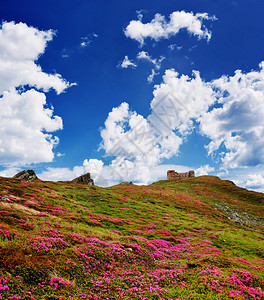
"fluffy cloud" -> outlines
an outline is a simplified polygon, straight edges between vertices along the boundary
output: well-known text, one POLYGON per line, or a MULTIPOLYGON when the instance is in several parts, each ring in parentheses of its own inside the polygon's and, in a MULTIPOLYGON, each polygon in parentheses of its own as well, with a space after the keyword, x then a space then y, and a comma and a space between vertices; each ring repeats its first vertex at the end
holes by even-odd
POLYGON ((85 159, 83 163, 84 169, 85 167, 85 172, 89 172, 91 174, 91 178, 96 182, 100 182, 100 184, 104 185, 105 178, 103 175, 103 167, 104 165, 102 161, 101 160, 93 159, 85 159))
MULTIPOLYGON (((115 108, 110 112, 106 121, 105 122, 105 127, 101 132, 102 140, 101 148, 105 150, 107 156, 112 156, 120 158, 124 158, 124 160, 116 160, 115 163, 117 165, 121 163, 123 164, 127 163, 127 160, 132 160, 136 163, 142 162, 146 165, 152 165, 157 164, 167 151, 164 151, 163 147, 168 139, 168 136, 161 136, 156 130, 148 121, 147 119, 135 112, 129 110, 129 105, 126 103, 122 103, 119 107, 115 108)), ((180 142, 181 144, 181 139, 176 137, 169 141, 173 143, 174 148, 173 153, 177 153, 180 142)))
POLYGON ((162 134, 168 134, 172 131, 175 131, 179 134, 184 136, 188 134, 192 131, 194 126, 193 121, 200 117, 203 112, 208 110, 208 108, 215 102, 214 93, 209 83, 207 83, 202 80, 198 71, 194 71, 192 77, 185 75, 180 75, 173 69, 166 71, 163 77, 163 81, 160 85, 156 85, 153 93, 154 97, 150 105, 152 112, 148 119, 162 134))
POLYGON ((12 177, 16 174, 22 170, 20 168, 12 167, 10 168, 8 168, 0 171, 0 176, 3 177, 12 177))
POLYGON ((48 108, 44 92, 49 91, 52 87, 59 94, 71 85, 58 74, 48 74, 43 72, 41 68, 36 62, 39 56, 43 54, 48 42, 51 41, 54 35, 54 31, 50 30, 46 31, 41 31, 24 23, 4 22, 0 29, 0 165, 19 166, 35 163, 52 161, 54 156, 53 151, 54 146, 58 143, 58 138, 49 133, 62 129, 62 119, 57 116, 53 116, 53 108, 48 108))
POLYGON ((43 90, 45 92, 52 88, 59 94, 63 92, 67 88, 71 85, 62 78, 60 74, 47 74, 41 71, 41 67, 35 64, 35 62, 26 60, 22 61, 4 60, 0 58, 0 95, 5 91, 9 91, 15 87, 25 86, 27 85, 35 88, 39 90, 43 90))
POLYGON ((15 91, 11 92, 4 92, 3 96, 0 101, 0 164, 11 164, 16 161, 16 165, 24 165, 32 163, 49 162, 53 160, 54 155, 52 149, 58 142, 58 138, 46 133, 62 129, 62 119, 57 116, 53 116, 53 109, 45 108, 46 102, 45 94, 39 92, 32 89, 20 94, 15 91))
POLYGON ((264 177, 260 174, 249 174, 247 179, 245 185, 247 188, 256 189, 264 188, 264 177))
POLYGON ((0 58, 5 60, 20 61, 33 61, 37 60, 40 55, 44 53, 46 46, 47 42, 52 40, 55 32, 51 30, 45 31, 41 31, 35 28, 27 26, 28 25, 24 23, 20 23, 16 24, 13 22, 3 22, 0 32, 0 58))
POLYGON ((167 134, 163 135, 159 133, 155 127, 144 117, 130 110, 128 103, 123 103, 118 107, 113 109, 109 114, 104 127, 101 132, 102 140, 101 148, 105 151, 106 155, 110 159, 103 162, 113 170, 115 179, 122 178, 122 181, 130 181, 132 177, 139 183, 148 183, 150 179, 151 168, 159 164, 164 159, 177 154, 179 147, 182 142, 181 138, 177 136, 171 131, 167 134))
POLYGON ((264 166, 263 164, 252 167, 240 167, 223 171, 222 171, 216 175, 223 179, 234 181, 233 182, 238 186, 253 190, 260 192, 264 192, 264 166))
POLYGON ((49 181, 66 181, 71 180, 84 174, 85 172, 85 170, 83 166, 76 166, 72 169, 66 168, 58 168, 48 167, 47 170, 43 171, 42 173, 38 173, 37 175, 39 179, 49 181))
POLYGON ((198 176, 208 175, 208 173, 213 172, 215 170, 212 166, 211 168, 208 164, 206 165, 204 165, 195 170, 195 175, 198 176))
POLYGON ((104 163, 114 170, 114 179, 123 178, 119 181, 129 181, 133 178, 137 183, 144 184, 148 183, 153 179, 152 172, 153 168, 158 166, 164 159, 168 159, 177 154, 185 136, 189 134, 193 128, 193 119, 200 117, 202 112, 207 110, 214 101, 213 91, 209 84, 204 82, 201 78, 198 72, 194 72, 192 77, 182 75, 181 77, 175 70, 167 70, 160 85, 155 85, 154 97, 151 103, 151 114, 146 118, 139 114, 130 110, 128 103, 122 103, 119 107, 113 108, 105 122, 105 128, 101 131, 102 141, 101 148, 105 150, 105 154, 110 159, 104 163))
MULTIPOLYGON (((36 174, 41 180, 50 181, 68 181, 80 176, 84 174, 89 172, 96 185, 103 186, 105 187, 114 185, 119 183, 120 181, 115 179, 115 171, 109 166, 104 165, 101 160, 93 159, 85 159, 82 165, 78 166, 74 166, 73 168, 60 168, 50 167, 40 173, 36 174)), ((12 176, 16 174, 16 169, 8 169, 0 172, 0 176, 12 176)))
POLYGON ((210 156, 216 154, 221 157, 222 167, 226 169, 235 168, 241 166, 255 166, 264 163, 264 145, 263 141, 264 131, 264 122, 263 118, 264 112, 264 63, 261 62, 259 71, 252 71, 244 74, 240 70, 236 71, 234 76, 224 76, 211 82, 206 82, 202 80, 198 71, 193 71, 192 77, 185 75, 180 75, 174 70, 167 70, 160 85, 156 85, 154 91, 154 97, 151 103, 151 113, 147 118, 151 125, 158 129, 160 134, 169 136, 171 131, 183 138, 187 136, 195 127, 199 129, 200 133, 210 138, 211 142, 206 147, 210 156))
POLYGON ((70 84, 62 78, 60 74, 48 74, 44 73, 39 65, 35 62, 44 52, 48 42, 51 41, 54 35, 54 31, 51 30, 47 31, 40 31, 36 28, 30 27, 23 23, 5 22, 0 30, 0 94, 13 88, 28 85, 35 88, 44 90, 45 92, 52 88, 55 89, 58 94, 64 91, 70 84))
POLYGON ((68 168, 56 168, 50 167, 46 170, 41 173, 37 173, 38 177, 42 180, 55 181, 64 181, 71 180, 84 174, 89 172, 91 174, 91 178, 94 179, 97 184, 104 185, 106 186, 108 184, 104 184, 105 178, 100 174, 103 173, 103 162, 99 160, 95 159, 85 159, 82 165, 80 166, 74 166, 72 169, 68 168))
POLYGON ((264 144, 263 140, 264 132, 264 121, 263 117, 264 111, 264 104, 263 100, 264 96, 264 63, 260 63, 260 71, 252 71, 248 73, 242 73, 240 70, 236 71, 234 76, 223 76, 219 79, 212 82, 211 84, 217 90, 216 99, 219 108, 215 108, 202 114, 202 116, 199 120, 201 133, 212 139, 207 148, 209 154, 220 153, 222 162, 224 168, 235 168, 241 166, 255 166, 264 163, 264 144))
POLYGON ((210 40, 211 36, 211 32, 201 23, 205 20, 215 20, 215 17, 209 17, 207 13, 198 13, 194 15, 192 12, 188 13, 184 11, 174 11, 170 16, 170 20, 168 23, 165 18, 165 17, 160 14, 156 14, 154 18, 151 22, 143 24, 141 19, 137 20, 132 20, 126 28, 124 32, 126 36, 139 42, 142 46, 146 38, 150 38, 156 41, 158 41, 163 38, 167 39, 172 36, 178 34, 181 29, 186 29, 189 33, 194 35, 198 37, 199 39, 204 38, 210 40))
MULTIPOLYGON (((104 128, 101 131, 102 142, 101 147, 105 152, 105 159, 102 160, 103 164, 101 168, 100 176, 105 178, 105 181, 109 182, 109 178, 113 178, 111 182, 129 181, 133 181, 138 184, 146 184, 166 176, 166 172, 154 175, 153 170, 161 168, 165 170, 165 166, 159 165, 162 161, 178 154, 180 145, 183 143, 185 137, 190 133, 194 126, 192 120, 200 117, 202 112, 207 110, 214 101, 213 92, 209 84, 203 81, 198 72, 194 72, 192 77, 182 75, 181 77, 175 70, 167 70, 160 85, 156 85, 153 93, 154 97, 151 103, 151 113, 147 118, 129 109, 129 105, 124 102, 118 107, 113 108, 106 119, 104 128)), ((202 172, 211 171, 210 166, 204 166, 202 172)))
POLYGON ((128 58, 128 56, 125 56, 124 60, 118 65, 119 67, 127 69, 129 67, 136 68, 137 66, 133 61, 128 58))
MULTIPOLYGON (((264 109, 264 104, 262 100, 264 96, 264 63, 260 63, 260 71, 253 71, 244 74, 240 71, 236 71, 234 76, 224 76, 211 82, 205 82, 200 76, 199 71, 193 71, 192 76, 180 75, 173 69, 166 71, 161 84, 155 86, 151 103, 151 114, 146 118, 130 110, 128 104, 124 103, 110 112, 105 123, 105 128, 101 131, 102 141, 101 148, 105 150, 106 157, 110 157, 104 163, 115 171, 114 179, 121 178, 129 182, 134 177, 138 183, 149 183, 153 168, 159 165, 162 161, 178 154, 180 146, 194 129, 199 129, 200 133, 208 137, 211 141, 206 147, 210 155, 217 153, 222 159, 222 168, 227 169, 239 167, 259 165, 264 163, 263 141, 264 129, 263 117, 264 109)), ((197 169, 197 175, 205 175, 215 170, 208 164, 197 169)), ((250 182, 245 185, 249 186, 250 182)))

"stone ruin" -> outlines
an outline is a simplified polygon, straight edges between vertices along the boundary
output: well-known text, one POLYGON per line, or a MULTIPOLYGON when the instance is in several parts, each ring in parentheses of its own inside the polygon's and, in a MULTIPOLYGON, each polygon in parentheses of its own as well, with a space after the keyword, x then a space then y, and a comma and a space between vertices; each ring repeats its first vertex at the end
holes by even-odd
POLYGON ((36 181, 34 180, 38 179, 37 175, 35 174, 34 170, 24 170, 20 172, 14 176, 13 177, 13 178, 21 180, 23 180, 31 182, 36 181))
POLYGON ((86 174, 80 176, 76 178, 71 181, 72 183, 76 183, 88 185, 94 185, 94 182, 92 178, 91 180, 90 173, 86 173, 86 174))
POLYGON ((195 177, 195 171, 191 170, 185 173, 179 173, 174 171, 176 170, 168 170, 167 173, 167 180, 173 180, 182 178, 195 177))

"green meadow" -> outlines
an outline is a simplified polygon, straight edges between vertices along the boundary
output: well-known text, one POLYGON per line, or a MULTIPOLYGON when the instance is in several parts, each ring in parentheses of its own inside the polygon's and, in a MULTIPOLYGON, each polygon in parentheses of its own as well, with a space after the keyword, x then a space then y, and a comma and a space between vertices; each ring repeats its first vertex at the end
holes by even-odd
POLYGON ((202 176, 195 178, 187 178, 175 181, 160 181, 147 186, 138 186, 124 183, 108 188, 103 188, 65 182, 47 182, 38 180, 32 183, 9 178, 0 177, 0 299, 164 299, 264 299, 264 239, 263 235, 264 221, 264 194, 250 191, 238 187, 229 181, 224 181, 212 176, 202 176))

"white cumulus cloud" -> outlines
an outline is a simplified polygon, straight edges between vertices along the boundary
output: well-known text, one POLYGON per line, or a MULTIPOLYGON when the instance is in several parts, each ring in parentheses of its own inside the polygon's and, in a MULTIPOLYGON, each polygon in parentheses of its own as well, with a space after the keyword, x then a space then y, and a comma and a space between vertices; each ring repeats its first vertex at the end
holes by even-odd
MULTIPOLYGON (((165 167, 159 164, 165 160, 177 155, 186 135, 190 133, 193 127, 192 119, 198 118, 201 114, 203 110, 207 110, 214 100, 213 96, 213 92, 209 84, 203 81, 198 72, 194 72, 192 77, 180 75, 174 70, 167 70, 160 85, 156 85, 153 93, 154 97, 151 103, 151 112, 149 116, 145 117, 130 109, 128 104, 124 102, 119 107, 114 107, 108 115, 101 133, 102 140, 101 147, 105 152, 105 158, 101 160, 102 164, 89 162, 91 174, 93 169, 92 165, 97 165, 99 170, 98 174, 93 174, 97 178, 102 178, 96 182, 108 182, 132 181, 138 184, 147 184, 153 181, 166 177, 165 167), (165 172, 161 173, 153 173, 153 169, 158 170, 161 168, 165 172)), ((204 169, 209 171, 209 167, 205 166, 204 169)))
MULTIPOLYGON (((125 102, 112 110, 109 114, 101 134, 103 140, 101 146, 109 160, 103 163, 115 170, 115 179, 122 178, 128 181, 135 177, 139 183, 149 182, 151 175, 151 170, 167 159, 178 154, 180 146, 187 139, 189 134, 195 129, 212 141, 206 147, 209 155, 216 154, 221 157, 220 166, 224 169, 230 169, 238 167, 249 167, 264 164, 264 146, 263 142, 264 130, 263 116, 264 110, 264 63, 260 63, 260 70, 243 73, 237 70, 234 76, 225 76, 210 82, 203 81, 198 71, 193 71, 193 76, 181 75, 172 69, 165 72, 162 83, 154 87, 153 98, 150 104, 151 110, 149 116, 145 117, 129 109, 129 105, 125 102)), ((215 170, 208 165, 204 165, 196 170, 198 175, 205 175, 215 170)))
POLYGON ((262 188, 263 190, 264 184, 264 177, 260 174, 249 174, 245 184, 246 187, 249 188, 257 189, 262 188))
POLYGON ((261 63, 259 71, 251 71, 247 73, 243 73, 239 70, 236 71, 234 76, 223 76, 210 84, 217 90, 216 99, 218 107, 204 113, 199 120, 201 133, 212 139, 207 148, 209 154, 220 154, 222 162, 224 168, 235 168, 241 166, 255 166, 264 163, 264 144, 263 140, 264 132, 264 121, 263 117, 264 113, 264 63, 261 63))
POLYGON ((208 173, 210 173, 214 171, 215 170, 212 166, 211 168, 207 163, 207 165, 203 165, 196 169, 195 171, 195 175, 198 176, 208 175, 208 173))
POLYGON ((206 13, 199 13, 195 14, 182 11, 174 11, 170 16, 170 20, 166 21, 165 17, 160 14, 156 14, 154 18, 148 23, 143 23, 141 18, 138 20, 132 20, 129 24, 124 31, 126 36, 139 42, 141 46, 144 44, 145 39, 150 38, 156 41, 158 41, 163 38, 167 39, 173 36, 178 34, 180 30, 185 29, 191 34, 197 36, 199 39, 204 38, 210 40, 211 36, 211 32, 203 25, 203 20, 216 20, 215 16, 211 17, 206 13))
POLYGON ((0 164, 4 165, 5 164, 26 165, 31 163, 48 162, 52 161, 54 157, 53 148, 58 142, 58 138, 56 136, 52 136, 49 132, 53 132, 62 128, 62 119, 57 116, 53 116, 53 110, 50 108, 45 108, 46 104, 46 97, 44 93, 41 93, 33 89, 32 89, 20 94, 16 91, 10 92, 4 92, 2 97, 0 100, 0 164))
MULTIPOLYGON (((124 102, 110 112, 101 131, 102 142, 101 149, 105 151, 105 156, 100 160, 85 160, 82 168, 83 172, 90 171, 97 183, 105 186, 117 183, 121 181, 132 181, 138 184, 145 184, 163 178, 152 170, 164 170, 168 167, 162 164, 165 160, 178 155, 181 145, 187 140, 188 136, 195 129, 212 141, 206 147, 208 154, 217 153, 222 159, 222 166, 224 170, 240 167, 249 167, 263 164, 263 143, 262 139, 264 132, 263 114, 264 110, 264 79, 263 62, 259 70, 246 73, 237 70, 234 76, 224 76, 209 83, 202 79, 198 71, 193 71, 192 76, 182 75, 172 69, 166 70, 161 83, 154 87, 153 98, 150 104, 151 111, 149 115, 145 117, 130 109, 128 104, 124 102)), ((247 186, 261 186, 263 174, 234 179, 242 185, 247 186)), ((196 169, 197 176, 215 172, 214 168, 207 164, 196 169)), ((182 171, 188 171, 191 167, 182 171)))
POLYGON ((177 154, 179 147, 182 142, 181 138, 177 136, 171 131, 163 136, 146 118, 129 109, 129 105, 126 103, 122 103, 119 107, 113 108, 105 122, 105 127, 101 130, 102 142, 101 147, 109 159, 105 159, 104 164, 109 166, 112 170, 115 179, 122 181, 129 181, 133 179, 137 181, 137 183, 149 183, 151 176, 151 168, 159 164, 164 159, 177 154))
POLYGON ((148 120, 158 128, 164 134, 168 133, 172 131, 177 131, 180 135, 185 135, 191 132, 194 126, 193 124, 193 120, 197 119, 203 112, 208 110, 209 106, 213 104, 215 100, 213 91, 209 83, 203 81, 198 71, 193 71, 192 77, 185 75, 180 75, 173 69, 165 71, 165 75, 163 77, 163 81, 160 85, 156 85, 153 92, 154 97, 150 105, 152 112, 148 118, 148 120))
POLYGON ((21 171, 21 169, 16 167, 11 167, 0 171, 0 176, 3 177, 13 177, 13 176, 21 171))
POLYGON ((0 48, 1 50, 0 55, 1 59, 7 60, 24 61, 24 60, 35 61, 40 55, 44 53, 46 46, 47 42, 52 40, 55 33, 53 30, 41 31, 33 27, 29 27, 27 24, 23 23, 8 22, 4 22, 1 27, 0 34, 0 48))
MULTIPOLYGON (((96 184, 107 186, 123 181, 132 181, 138 184, 147 184, 153 181, 166 178, 166 170, 187 171, 193 167, 180 168, 161 164, 165 160, 178 154, 182 143, 187 139, 189 134, 195 129, 212 141, 206 147, 208 154, 216 155, 222 158, 221 165, 225 173, 220 174, 223 179, 229 178, 241 186, 260 191, 264 191, 264 175, 262 171, 264 163, 263 149, 264 123, 263 119, 264 107, 264 63, 261 63, 259 70, 246 73, 237 70, 234 76, 223 76, 216 80, 209 82, 203 80, 198 71, 193 71, 192 76, 181 75, 172 69, 165 72, 162 82, 154 87, 153 98, 150 104, 151 110, 150 114, 145 117, 130 109, 128 104, 124 102, 120 106, 113 108, 106 119, 104 127, 101 131, 102 140, 101 147, 105 152, 105 157, 100 160, 86 160, 82 167, 82 172, 90 171, 95 180, 96 184)), ((197 176, 215 172, 214 168, 207 164, 196 169, 197 176)))
POLYGON ((39 56, 43 54, 48 42, 51 41, 55 33, 52 30, 44 31, 31 27, 24 23, 4 22, 0 28, 0 164, 12 166, 21 166, 33 163, 48 162, 52 161, 54 157, 53 149, 60 139, 50 133, 62 129, 62 119, 58 116, 53 116, 53 108, 48 106, 44 92, 54 89, 58 95, 71 85, 58 74, 48 74, 42 71, 41 67, 37 63, 39 56))

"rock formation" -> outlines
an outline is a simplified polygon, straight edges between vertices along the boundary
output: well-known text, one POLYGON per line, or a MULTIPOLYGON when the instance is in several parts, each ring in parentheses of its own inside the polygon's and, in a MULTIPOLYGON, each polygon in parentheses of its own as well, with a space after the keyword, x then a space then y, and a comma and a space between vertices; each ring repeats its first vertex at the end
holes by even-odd
POLYGON ((190 177, 195 177, 195 171, 191 170, 190 171, 185 173, 179 173, 174 171, 176 170, 168 170, 167 173, 167 180, 171 180, 190 177))
POLYGON ((76 178, 71 181, 71 182, 76 183, 90 185, 94 185, 94 182, 92 178, 91 180, 90 173, 87 173, 83 175, 76 178))
POLYGON ((33 170, 24 170, 20 172, 14 176, 13 177, 13 178, 21 180, 25 180, 31 182, 35 181, 37 178, 38 180, 38 178, 33 170))

